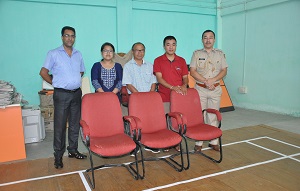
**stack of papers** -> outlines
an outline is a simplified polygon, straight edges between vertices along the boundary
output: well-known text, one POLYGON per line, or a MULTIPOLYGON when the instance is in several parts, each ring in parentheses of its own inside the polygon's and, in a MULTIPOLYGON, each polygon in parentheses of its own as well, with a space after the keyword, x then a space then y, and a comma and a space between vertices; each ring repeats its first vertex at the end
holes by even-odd
POLYGON ((16 89, 11 83, 1 80, 0 81, 0 107, 4 107, 8 105, 15 104, 26 103, 26 101, 22 100, 22 95, 18 93, 15 91, 16 89))

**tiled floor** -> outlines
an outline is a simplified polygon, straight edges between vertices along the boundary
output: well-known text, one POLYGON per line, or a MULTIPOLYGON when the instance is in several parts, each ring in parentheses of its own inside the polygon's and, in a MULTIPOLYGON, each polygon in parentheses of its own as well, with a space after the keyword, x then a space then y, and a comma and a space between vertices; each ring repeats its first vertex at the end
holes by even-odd
MULTIPOLYGON (((237 128, 262 124, 266 125, 283 130, 291 132, 300 134, 300 118, 292 117, 290 116, 271 113, 259 111, 243 109, 241 108, 235 108, 235 111, 226 112, 222 113, 223 117, 222 124, 222 130, 234 129, 237 128)), ((47 158, 53 156, 53 149, 52 145, 53 137, 53 131, 46 131, 46 137, 43 142, 36 143, 26 144, 26 150, 27 160, 42 158, 47 158)), ((79 139, 79 151, 84 152, 88 152, 84 146, 79 139)))

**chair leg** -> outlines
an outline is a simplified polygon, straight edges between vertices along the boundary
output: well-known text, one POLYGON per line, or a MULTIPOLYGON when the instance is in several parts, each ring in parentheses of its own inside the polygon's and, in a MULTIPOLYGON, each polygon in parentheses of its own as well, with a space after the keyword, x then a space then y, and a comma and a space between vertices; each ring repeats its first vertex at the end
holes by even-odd
POLYGON ((171 161, 166 160, 168 159, 162 159, 166 162, 176 170, 176 171, 181 172, 184 168, 183 152, 182 148, 182 144, 180 142, 180 154, 175 154, 170 156, 169 159, 171 161), (176 161, 174 159, 175 156, 177 156, 180 155, 180 163, 179 163, 176 161))
POLYGON ((190 166, 190 162, 188 148, 187 139, 183 136, 184 141, 185 141, 186 150, 187 151, 182 154, 186 154, 187 162, 187 166, 183 168, 186 170, 188 170, 190 166))
POLYGON ((177 165, 181 167, 182 166, 184 170, 188 170, 190 166, 190 162, 188 148, 187 140, 183 135, 182 139, 183 138, 185 144, 185 148, 186 152, 183 152, 181 144, 180 147, 180 151, 182 152, 173 155, 170 157, 170 161, 171 160, 175 163, 177 163, 177 165), (181 162, 182 160, 181 164, 178 164, 173 158, 176 156, 179 156, 177 155, 181 155, 181 162), (188 165, 184 166, 184 162, 183 155, 186 154, 186 158, 187 164, 188 165))
MULTIPOLYGON (((144 179, 145 175, 144 159, 143 151, 141 147, 141 145, 139 145, 140 153, 141 157, 142 171, 142 175, 139 174, 140 179, 144 179)), ((138 168, 138 160, 136 156, 136 165, 138 168)))
POLYGON ((139 179, 144 179, 145 175, 144 160, 143 152, 140 145, 138 144, 136 145, 138 145, 135 152, 135 162, 130 163, 127 168, 127 165, 126 167, 131 174, 133 175, 136 180, 139 179), (139 169, 138 163, 141 163, 142 165, 142 175, 140 174, 139 169), (137 155, 138 148, 140 150, 141 160, 138 160, 138 153, 137 155), (135 163, 135 168, 131 165, 134 165, 135 163))
POLYGON ((221 162, 223 157, 222 147, 221 136, 219 139, 220 152, 220 156, 219 159, 215 159, 207 155, 202 152, 198 152, 192 151, 192 153, 198 153, 212 161, 216 163, 220 163, 221 162))
POLYGON ((88 180, 88 181, 94 190, 95 188, 95 183, 94 170, 92 157, 92 153, 91 153, 90 149, 88 149, 89 151, 89 158, 90 160, 91 168, 86 170, 86 173, 85 173, 88 180), (89 172, 92 171, 92 181, 89 175, 88 176, 88 172, 89 172))

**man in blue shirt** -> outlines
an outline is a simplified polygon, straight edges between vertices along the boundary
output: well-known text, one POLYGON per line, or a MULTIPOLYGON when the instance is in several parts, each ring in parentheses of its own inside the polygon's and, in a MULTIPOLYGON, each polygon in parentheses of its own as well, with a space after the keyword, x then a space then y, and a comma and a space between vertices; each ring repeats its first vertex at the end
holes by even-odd
POLYGON ((84 63, 81 53, 73 47, 76 36, 75 29, 66 25, 61 31, 63 45, 55 49, 49 51, 43 66, 40 71, 41 77, 47 82, 53 85, 54 89, 53 102, 54 100, 54 138, 53 142, 55 162, 54 163, 55 168, 63 168, 62 158, 66 148, 66 126, 67 120, 69 125, 68 130, 68 140, 69 144, 67 148, 69 158, 83 159, 87 156, 78 152, 78 138, 80 125, 79 125, 81 114, 81 100, 82 92, 80 88, 81 84, 81 78, 83 75, 85 70, 84 63), (53 73, 50 76, 49 72, 53 73))

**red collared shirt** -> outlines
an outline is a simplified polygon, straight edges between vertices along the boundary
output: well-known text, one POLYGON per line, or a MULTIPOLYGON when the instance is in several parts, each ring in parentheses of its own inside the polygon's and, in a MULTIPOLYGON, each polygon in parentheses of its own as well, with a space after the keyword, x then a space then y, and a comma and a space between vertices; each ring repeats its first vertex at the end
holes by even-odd
MULTIPOLYGON (((162 76, 164 80, 168 83, 173 86, 182 86, 183 84, 183 76, 188 75, 188 68, 185 59, 175 54, 175 57, 173 61, 168 60, 167 56, 164 53, 164 55, 157 57, 154 61, 154 66, 153 70, 154 74, 158 72, 162 73, 162 76)), ((159 84, 159 88, 158 92, 159 92, 162 98, 163 102, 170 102, 170 94, 171 90, 170 89, 163 86, 163 85, 159 84)))

